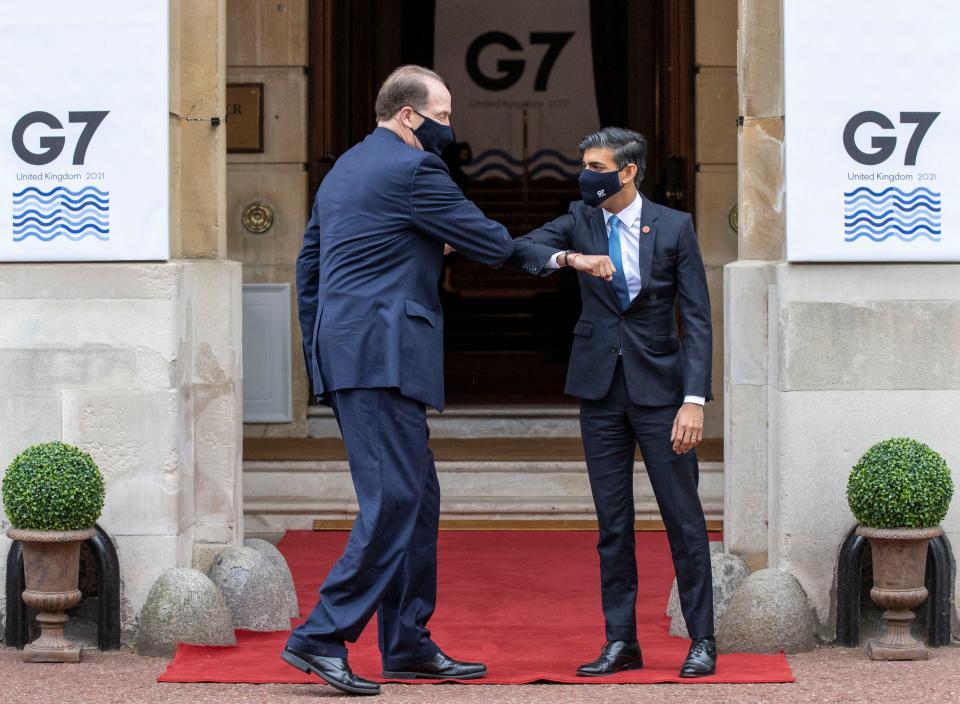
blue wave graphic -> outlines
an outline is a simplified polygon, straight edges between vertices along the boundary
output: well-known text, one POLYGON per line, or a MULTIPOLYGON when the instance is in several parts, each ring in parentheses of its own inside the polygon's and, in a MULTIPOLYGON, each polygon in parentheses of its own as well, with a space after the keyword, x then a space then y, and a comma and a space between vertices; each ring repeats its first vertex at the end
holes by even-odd
POLYGON ((902 227, 909 227, 921 222, 934 227, 939 227, 939 219, 933 221, 928 217, 918 217, 910 222, 897 217, 889 217, 881 221, 876 220, 870 217, 860 217, 854 220, 846 219, 845 224, 848 228, 862 223, 865 223, 873 227, 882 227, 891 224, 891 223, 902 227))
MULTIPOLYGON (((512 181, 519 180, 523 175, 523 161, 504 150, 493 148, 482 152, 465 165, 465 171, 471 178, 481 179, 487 176, 496 176, 512 181)), ((566 180, 575 180, 579 175, 580 161, 569 157, 557 150, 548 148, 536 151, 529 158, 529 172, 532 179, 547 175, 566 180)))
POLYGON ((32 216, 30 217, 13 221, 13 228, 23 227, 35 222, 35 226, 46 228, 59 223, 64 223, 68 225, 77 226, 88 223, 92 223, 105 228, 109 228, 109 222, 91 217, 84 218, 80 220, 75 220, 59 217, 54 217, 46 220, 32 216))
POLYGON ((18 192, 13 193, 13 198, 18 198, 28 193, 33 192, 37 193, 40 197, 47 197, 59 193, 66 193, 67 195, 76 197, 88 192, 92 191, 104 197, 109 197, 109 192, 103 191, 92 186, 87 186, 77 191, 73 191, 64 187, 56 187, 46 192, 42 191, 36 187, 28 187, 18 192))
POLYGON ((492 163, 484 166, 469 174, 470 178, 479 179, 485 177, 488 173, 495 172, 499 172, 501 176, 509 180, 514 181, 520 180, 521 175, 515 172, 505 165, 497 163, 492 163))
MULTIPOLYGON (((938 213, 942 210, 939 207, 931 206, 924 203, 918 203, 912 206, 905 206, 897 202, 891 202, 888 204, 882 204, 874 207, 869 212, 873 213, 897 210, 903 212, 911 212, 920 208, 924 208, 932 212, 938 213)), ((862 205, 847 205, 844 210, 849 210, 853 208, 862 208, 862 205)))
POLYGON ((77 198, 71 198, 67 196, 53 196, 47 199, 43 199, 36 196, 29 195, 18 199, 13 199, 14 206, 29 205, 48 205, 59 202, 68 202, 72 204, 78 204, 88 202, 96 202, 104 205, 108 203, 108 199, 95 195, 91 193, 77 198))
POLYGON ((882 242, 893 237, 895 237, 905 242, 911 242, 921 237, 927 238, 934 242, 940 242, 941 238, 927 232, 918 232, 910 236, 906 236, 895 232, 888 232, 880 236, 876 236, 866 231, 858 231, 860 232, 845 236, 845 242, 851 242, 863 237, 865 237, 875 242, 882 242))
POLYGON ((556 164, 544 163, 530 169, 530 178, 538 178, 542 174, 549 172, 551 172, 563 179, 577 179, 579 175, 579 172, 572 173, 563 169, 556 164))
POLYGON ((25 216, 27 217, 14 216, 13 222, 14 226, 22 225, 28 222, 36 222, 43 225, 48 225, 54 222, 63 221, 75 225, 82 224, 89 221, 95 222, 106 227, 109 223, 105 216, 93 213, 83 216, 69 217, 62 215, 59 211, 42 216, 36 215, 25 216))
MULTIPOLYGON (((495 148, 486 150, 473 158, 466 166, 479 166, 495 158, 500 158, 514 166, 522 167, 522 159, 513 156, 504 150, 495 148)), ((530 163, 532 165, 545 158, 553 158, 565 165, 575 167, 580 167, 581 163, 580 159, 573 159, 554 149, 541 149, 530 155, 530 163)))
POLYGON ((865 187, 859 187, 844 194, 844 233, 846 242, 851 242, 864 238, 880 243, 894 237, 904 242, 911 242, 923 237, 935 242, 941 241, 941 200, 941 194, 925 187, 919 187, 909 191, 893 187, 884 188, 881 192, 865 187))
POLYGON ((904 200, 896 196, 888 196, 883 199, 876 199, 865 196, 859 196, 852 199, 843 201, 843 204, 848 207, 882 207, 895 204, 905 207, 929 206, 931 208, 940 204, 940 200, 933 200, 925 196, 918 196, 912 200, 904 200))
POLYGON ((43 233, 36 231, 31 231, 14 237, 13 242, 20 242, 30 237, 34 237, 44 242, 48 242, 58 237, 64 237, 73 241, 78 241, 90 236, 94 237, 102 241, 108 241, 110 237, 94 232, 90 232, 74 235, 60 231, 55 232, 51 234, 43 233))
POLYGON ((941 230, 927 225, 918 225, 909 229, 897 226, 881 228, 875 228, 864 225, 860 225, 846 229, 848 234, 853 232, 866 231, 875 234, 882 234, 885 232, 894 232, 904 234, 912 234, 918 231, 924 230, 937 235, 941 235, 941 230))
MULTIPOLYGON (((62 214, 63 210, 49 210, 43 211, 36 209, 31 209, 14 214, 14 219, 19 219, 31 216, 37 216, 43 218, 48 218, 55 215, 62 214)), ((87 217, 93 216, 106 219, 109 215, 91 212, 83 215, 87 217)), ((72 212, 80 213, 85 208, 67 208, 72 212)), ((97 209, 104 212, 109 211, 109 207, 102 207, 97 209)), ((82 217, 78 214, 73 217, 82 217)))
POLYGON ((78 212, 87 208, 95 208, 99 210, 104 212, 109 211, 109 206, 99 204, 99 203, 92 202, 87 204, 78 206, 67 204, 63 204, 62 207, 72 211, 78 212))
POLYGON ((940 213, 940 208, 926 206, 925 210, 915 213, 912 212, 925 206, 920 205, 906 208, 897 204, 890 204, 889 208, 879 208, 871 209, 867 208, 855 209, 860 206, 850 206, 845 209, 845 217, 850 218, 862 215, 867 215, 875 218, 885 216, 894 213, 904 218, 917 217, 937 217, 932 213, 940 213))
POLYGON ((104 228, 92 223, 88 223, 78 228, 71 227, 62 225, 58 225, 54 227, 46 227, 34 225, 27 225, 19 228, 15 227, 13 230, 14 234, 21 234, 30 230, 34 230, 46 233, 50 233, 58 231, 64 231, 76 234, 89 229, 95 230, 103 234, 109 234, 109 228, 104 228))
POLYGON ((21 242, 32 237, 45 243, 60 237, 73 241, 77 241, 90 237, 105 241, 109 240, 109 216, 110 204, 109 193, 90 185, 75 191, 61 186, 45 192, 36 187, 29 187, 12 194, 13 211, 12 224, 13 242, 21 242))
POLYGON ((907 197, 919 192, 924 192, 935 198, 940 198, 940 193, 935 192, 928 188, 924 187, 919 187, 910 192, 894 187, 889 187, 880 192, 876 192, 867 187, 861 186, 852 191, 843 193, 845 197, 850 197, 862 192, 868 193, 876 197, 881 197, 893 192, 903 197, 907 197))
POLYGON ((940 201, 931 198, 925 195, 919 195, 911 199, 907 199, 892 195, 879 199, 872 198, 866 195, 861 195, 854 198, 845 199, 845 205, 852 205, 865 202, 878 205, 894 202, 904 205, 911 205, 919 203, 933 205, 940 205, 940 201))

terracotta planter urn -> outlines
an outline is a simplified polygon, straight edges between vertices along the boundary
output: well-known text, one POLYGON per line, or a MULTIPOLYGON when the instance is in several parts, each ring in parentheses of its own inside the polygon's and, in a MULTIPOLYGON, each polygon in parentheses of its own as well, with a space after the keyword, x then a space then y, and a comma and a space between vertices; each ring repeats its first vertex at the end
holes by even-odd
POLYGON ((40 636, 24 648, 23 657, 24 662, 80 662, 82 647, 67 640, 64 634, 64 627, 69 618, 64 612, 79 603, 82 593, 78 590, 80 549, 83 542, 96 534, 94 528, 72 531, 42 531, 11 528, 7 532, 8 537, 21 543, 23 556, 26 588, 22 595, 24 603, 38 611, 36 619, 41 629, 40 636))
POLYGON ((929 655, 925 646, 911 631, 915 616, 913 610, 927 600, 928 592, 925 586, 926 565, 929 540, 943 534, 942 527, 882 529, 859 526, 856 533, 870 540, 873 561, 874 583, 870 596, 876 605, 884 609, 885 633, 879 638, 868 643, 866 651, 870 658, 876 660, 926 660, 929 655))

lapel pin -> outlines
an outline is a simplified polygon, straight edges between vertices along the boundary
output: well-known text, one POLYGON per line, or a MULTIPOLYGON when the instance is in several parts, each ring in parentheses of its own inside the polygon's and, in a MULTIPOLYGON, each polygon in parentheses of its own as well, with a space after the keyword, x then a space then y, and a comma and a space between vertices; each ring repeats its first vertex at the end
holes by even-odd
POLYGON ((650 232, 650 227, 647 225, 645 225, 644 227, 643 225, 642 232, 645 234, 649 234, 650 232))

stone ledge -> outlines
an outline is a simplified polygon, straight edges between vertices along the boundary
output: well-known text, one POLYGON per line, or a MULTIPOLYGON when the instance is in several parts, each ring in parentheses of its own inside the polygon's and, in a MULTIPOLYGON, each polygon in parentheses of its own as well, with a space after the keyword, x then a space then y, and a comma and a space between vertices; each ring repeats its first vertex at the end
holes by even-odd
MULTIPOLYGON (((544 497, 517 499, 501 497, 472 497, 466 501, 441 500, 441 517, 482 517, 505 516, 512 518, 523 516, 554 516, 595 517, 595 507, 591 497, 544 497)), ((299 497, 261 499, 249 499, 245 502, 244 511, 245 516, 282 515, 298 515, 307 516, 311 519, 336 518, 354 518, 357 512, 357 503, 351 500, 312 500, 299 497)), ((636 502, 637 519, 660 516, 659 511, 655 501, 651 500, 636 502)), ((722 501, 703 501, 704 512, 707 520, 722 520, 723 507, 722 501)))
MULTIPOLYGON (((436 461, 437 473, 568 473, 585 474, 587 465, 581 461, 555 461, 549 460, 516 462, 502 461, 436 461)), ((301 472, 318 473, 349 473, 349 463, 345 460, 331 460, 327 461, 244 461, 243 470, 245 474, 259 473, 297 473, 301 472)), ((723 462, 706 462, 700 461, 699 466, 701 474, 723 474, 723 462)), ((637 461, 635 465, 635 473, 646 473, 644 462, 637 461)))
POLYGON ((183 262, 171 261, 167 262, 152 262, 56 263, 3 263, 0 267, 0 299, 171 299, 176 297, 180 284, 180 278, 183 262))

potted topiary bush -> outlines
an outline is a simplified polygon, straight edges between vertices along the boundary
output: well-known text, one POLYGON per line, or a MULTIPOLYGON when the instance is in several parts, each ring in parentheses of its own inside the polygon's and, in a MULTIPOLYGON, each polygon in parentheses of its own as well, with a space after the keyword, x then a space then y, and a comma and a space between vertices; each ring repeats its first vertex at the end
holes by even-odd
POLYGON ((79 662, 82 647, 65 639, 64 628, 68 618, 64 612, 78 603, 82 595, 78 588, 80 549, 83 541, 95 536, 95 523, 103 508, 105 492, 103 478, 90 455, 73 446, 57 441, 32 446, 16 457, 7 469, 2 485, 3 506, 11 524, 7 536, 22 543, 26 589, 23 593, 24 603, 38 611, 37 621, 41 629, 40 637, 25 647, 23 659, 28 662, 79 662))
POLYGON ((885 611, 886 630, 882 636, 868 644, 867 653, 874 660, 902 660, 925 659, 929 656, 923 644, 911 632, 915 608, 925 601, 928 594, 925 585, 926 562, 929 540, 943 534, 940 523, 946 515, 954 488, 950 471, 942 457, 924 443, 907 438, 894 438, 877 443, 864 454, 853 468, 848 480, 847 495, 849 505, 859 524, 856 533, 869 539, 873 558, 874 586, 871 591, 871 599, 885 611))

